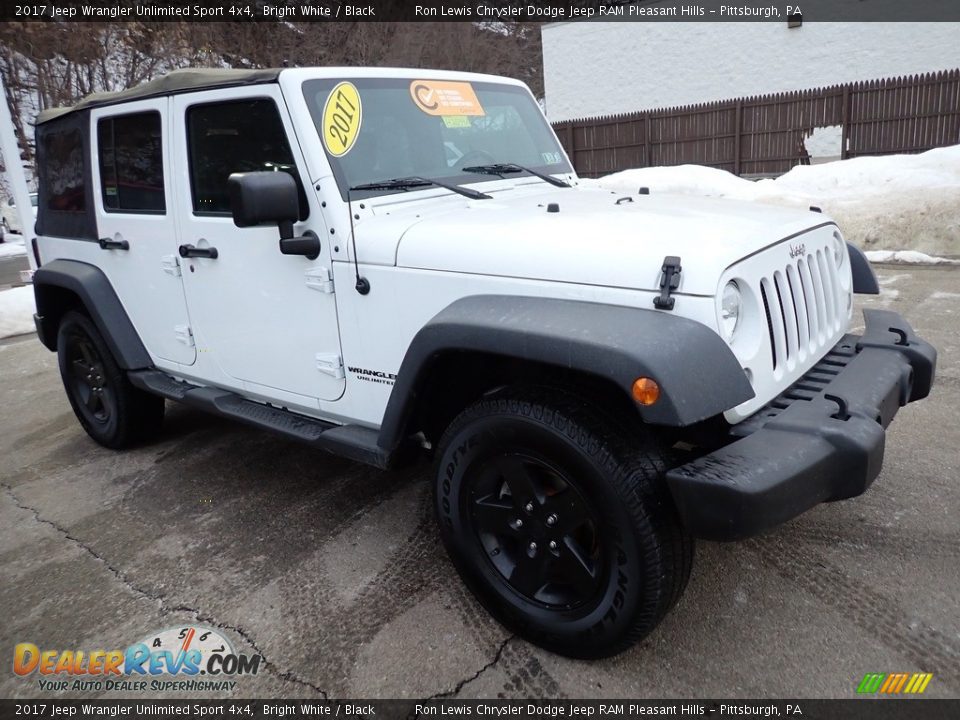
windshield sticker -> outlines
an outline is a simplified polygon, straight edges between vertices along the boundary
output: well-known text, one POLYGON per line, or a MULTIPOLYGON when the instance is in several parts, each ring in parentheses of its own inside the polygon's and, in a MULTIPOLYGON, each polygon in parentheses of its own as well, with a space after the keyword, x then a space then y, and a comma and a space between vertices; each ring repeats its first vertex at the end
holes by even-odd
POLYGON ((469 116, 446 116, 446 115, 441 118, 446 128, 467 128, 471 127, 469 116))
POLYGON ((443 117, 460 116, 485 116, 484 111, 470 83, 466 82, 456 82, 421 80, 414 80, 410 86, 410 94, 417 107, 426 114, 443 117))
POLYGON ((357 89, 351 82, 341 82, 333 88, 326 100, 323 111, 322 141, 328 153, 335 157, 340 157, 348 153, 355 144, 362 123, 362 103, 357 89))
POLYGON ((541 156, 545 164, 549 165, 562 163, 563 159, 561 154, 558 152, 542 152, 541 156))

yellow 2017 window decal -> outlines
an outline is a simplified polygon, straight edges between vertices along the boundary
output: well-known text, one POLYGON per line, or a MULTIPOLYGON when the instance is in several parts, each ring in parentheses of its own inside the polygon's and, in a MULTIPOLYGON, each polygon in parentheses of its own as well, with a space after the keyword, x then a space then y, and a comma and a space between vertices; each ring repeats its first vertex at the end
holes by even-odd
POLYGON ((322 140, 327 151, 331 156, 340 157, 349 152, 355 144, 362 123, 362 105, 358 89, 351 82, 341 82, 332 89, 324 105, 323 116, 322 140))

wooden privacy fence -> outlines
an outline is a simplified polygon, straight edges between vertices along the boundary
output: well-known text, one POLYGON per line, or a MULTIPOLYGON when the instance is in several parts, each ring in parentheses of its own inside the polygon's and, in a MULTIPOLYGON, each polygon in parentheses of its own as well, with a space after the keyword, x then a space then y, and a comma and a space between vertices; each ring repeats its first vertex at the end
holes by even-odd
POLYGON ((692 163, 725 169, 739 175, 780 174, 809 159, 803 142, 817 127, 841 127, 841 157, 917 152, 960 143, 960 69, 923 75, 861 82, 851 84, 687 106, 559 122, 553 126, 580 176, 595 177, 630 168, 692 163))

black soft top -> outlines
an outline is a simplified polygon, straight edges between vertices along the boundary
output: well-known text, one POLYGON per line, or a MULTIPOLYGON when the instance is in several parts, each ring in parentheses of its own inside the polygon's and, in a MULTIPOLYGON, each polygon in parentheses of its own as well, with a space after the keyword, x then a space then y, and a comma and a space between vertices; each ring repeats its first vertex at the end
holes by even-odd
POLYGON ((122 91, 90 94, 72 106, 51 108, 40 112, 37 118, 37 125, 56 119, 73 112, 125 102, 200 90, 277 82, 281 69, 256 69, 252 70, 213 68, 188 68, 173 71, 156 79, 122 91))

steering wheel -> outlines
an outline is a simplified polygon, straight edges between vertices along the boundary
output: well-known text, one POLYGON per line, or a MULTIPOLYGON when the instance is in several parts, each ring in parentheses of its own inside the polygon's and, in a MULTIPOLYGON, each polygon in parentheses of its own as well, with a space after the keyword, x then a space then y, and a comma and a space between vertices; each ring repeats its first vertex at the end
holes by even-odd
POLYGON ((460 169, 471 166, 477 165, 496 164, 496 159, 488 152, 481 150, 471 150, 457 161, 456 167, 460 169))

